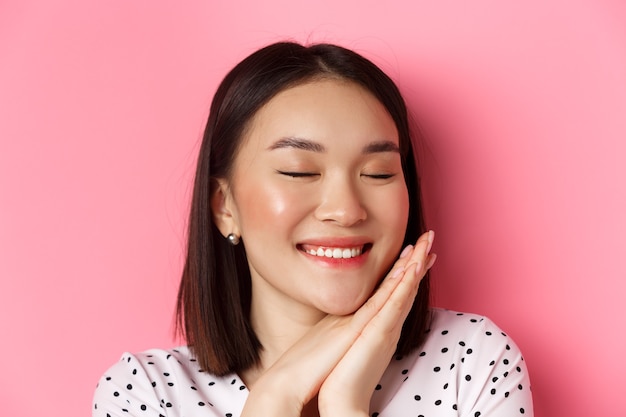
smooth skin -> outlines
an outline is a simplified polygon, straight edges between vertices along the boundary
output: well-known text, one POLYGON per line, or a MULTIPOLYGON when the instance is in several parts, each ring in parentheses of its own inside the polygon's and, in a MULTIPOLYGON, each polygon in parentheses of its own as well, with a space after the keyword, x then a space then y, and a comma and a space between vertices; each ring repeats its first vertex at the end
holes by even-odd
POLYGON ((218 180, 211 199, 214 222, 225 237, 231 232, 241 236, 249 262, 252 284, 251 323, 263 347, 259 365, 240 374, 250 391, 242 416, 286 417, 313 416, 367 416, 372 394, 395 350, 403 323, 411 307, 421 280, 436 258, 429 253, 434 235, 426 232, 413 246, 406 247, 398 259, 408 219, 408 191, 403 177, 395 124, 383 105, 370 93, 356 84, 336 79, 325 79, 298 85, 279 93, 257 112, 247 130, 235 160, 231 177, 218 180), (333 248, 364 248, 362 254, 345 260, 330 259, 308 253, 314 247, 333 248))

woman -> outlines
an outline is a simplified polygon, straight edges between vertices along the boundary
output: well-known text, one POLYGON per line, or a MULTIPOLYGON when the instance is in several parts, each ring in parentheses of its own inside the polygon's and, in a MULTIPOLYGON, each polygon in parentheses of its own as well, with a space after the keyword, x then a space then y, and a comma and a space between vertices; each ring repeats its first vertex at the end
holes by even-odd
POLYGON ((259 50, 241 62, 225 77, 214 97, 198 161, 189 226, 187 256, 178 298, 178 324, 187 341, 187 347, 126 355, 101 378, 94 399, 94 416, 361 416, 496 416, 533 415, 526 367, 516 345, 490 321, 482 317, 429 308, 428 271, 437 257, 430 253, 434 234, 424 229, 418 179, 404 101, 393 82, 371 62, 349 50, 331 45, 302 46, 294 43, 278 43, 259 50))

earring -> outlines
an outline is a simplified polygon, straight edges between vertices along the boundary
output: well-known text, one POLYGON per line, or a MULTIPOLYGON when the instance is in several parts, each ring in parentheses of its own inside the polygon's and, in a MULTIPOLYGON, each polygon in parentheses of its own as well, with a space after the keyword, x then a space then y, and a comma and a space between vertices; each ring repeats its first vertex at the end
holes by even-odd
POLYGON ((235 246, 239 244, 240 240, 240 237, 233 233, 229 233, 231 234, 228 234, 227 239, 231 245, 235 246))

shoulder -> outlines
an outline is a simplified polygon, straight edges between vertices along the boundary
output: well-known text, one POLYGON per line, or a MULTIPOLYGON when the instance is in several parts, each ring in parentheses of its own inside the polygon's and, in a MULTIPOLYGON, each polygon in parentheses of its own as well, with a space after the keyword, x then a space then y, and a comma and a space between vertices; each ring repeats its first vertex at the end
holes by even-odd
POLYGON ((466 340, 480 339, 484 341, 487 346, 500 346, 504 343, 510 342, 513 343, 509 336, 492 321, 487 317, 477 314, 460 312, 438 308, 432 308, 432 319, 428 331, 428 335, 426 339, 426 344, 432 344, 440 341, 444 343, 453 339, 460 339, 459 342, 466 340))
POLYGON ((456 371, 461 379, 469 381, 475 378, 480 379, 494 379, 494 374, 499 373, 505 376, 525 373, 524 357, 513 339, 491 320, 484 316, 441 309, 432 309, 433 317, 428 336, 420 351, 416 353, 423 363, 437 363, 456 371))
POLYGON ((394 415, 395 411, 409 407, 419 414, 447 415, 453 410, 461 415, 482 415, 505 416, 522 414, 532 415, 532 403, 528 374, 523 356, 514 341, 492 321, 485 316, 434 308, 432 312, 432 319, 425 342, 410 355, 392 360, 381 382, 382 387, 379 402, 379 409, 387 411, 383 415, 394 415))
POLYGON ((183 347, 168 349, 152 349, 141 352, 133 353, 126 352, 122 354, 121 359, 108 370, 111 372, 125 371, 131 368, 135 369, 140 367, 148 371, 151 369, 176 369, 181 367, 200 370, 196 360, 191 354, 188 348, 183 346, 183 347))
POLYGON ((224 377, 218 377, 203 371, 199 366, 197 361, 186 346, 174 349, 153 349, 138 353, 124 353, 118 362, 111 366, 100 379, 96 388, 93 401, 93 416, 122 415, 135 415, 135 413, 150 417, 186 415, 190 412, 189 408, 207 408, 206 412, 209 416, 213 415, 210 409, 216 408, 236 411, 245 400, 242 395, 246 388, 236 375, 228 375, 224 377))
POLYGON ((124 388, 128 391, 145 389, 144 384, 152 388, 156 388, 160 386, 174 386, 176 382, 184 381, 191 378, 191 375, 201 372, 196 360, 191 355, 186 347, 166 350, 162 349, 153 349, 137 353, 124 352, 119 361, 111 366, 102 377, 98 385, 119 386, 124 388))
POLYGON ((450 362, 447 367, 453 371, 456 367, 467 368, 473 365, 478 366, 486 364, 491 367, 496 366, 499 362, 503 365, 507 366, 514 362, 523 362, 524 360, 520 350, 511 337, 487 317, 477 314, 460 312, 433 307, 430 325, 427 331, 427 336, 423 344, 410 355, 396 360, 407 368, 417 367, 421 370, 433 363, 433 370, 439 370, 446 360, 450 362))

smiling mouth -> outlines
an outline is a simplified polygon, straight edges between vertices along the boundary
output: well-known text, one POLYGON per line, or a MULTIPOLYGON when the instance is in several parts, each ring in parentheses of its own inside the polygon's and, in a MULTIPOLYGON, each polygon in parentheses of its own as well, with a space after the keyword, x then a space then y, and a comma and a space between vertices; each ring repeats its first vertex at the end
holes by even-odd
POLYGON ((324 258, 345 259, 354 258, 359 256, 366 252, 371 248, 372 244, 369 243, 364 245, 353 247, 330 247, 307 245, 299 245, 299 250, 300 250, 310 255, 324 258))

